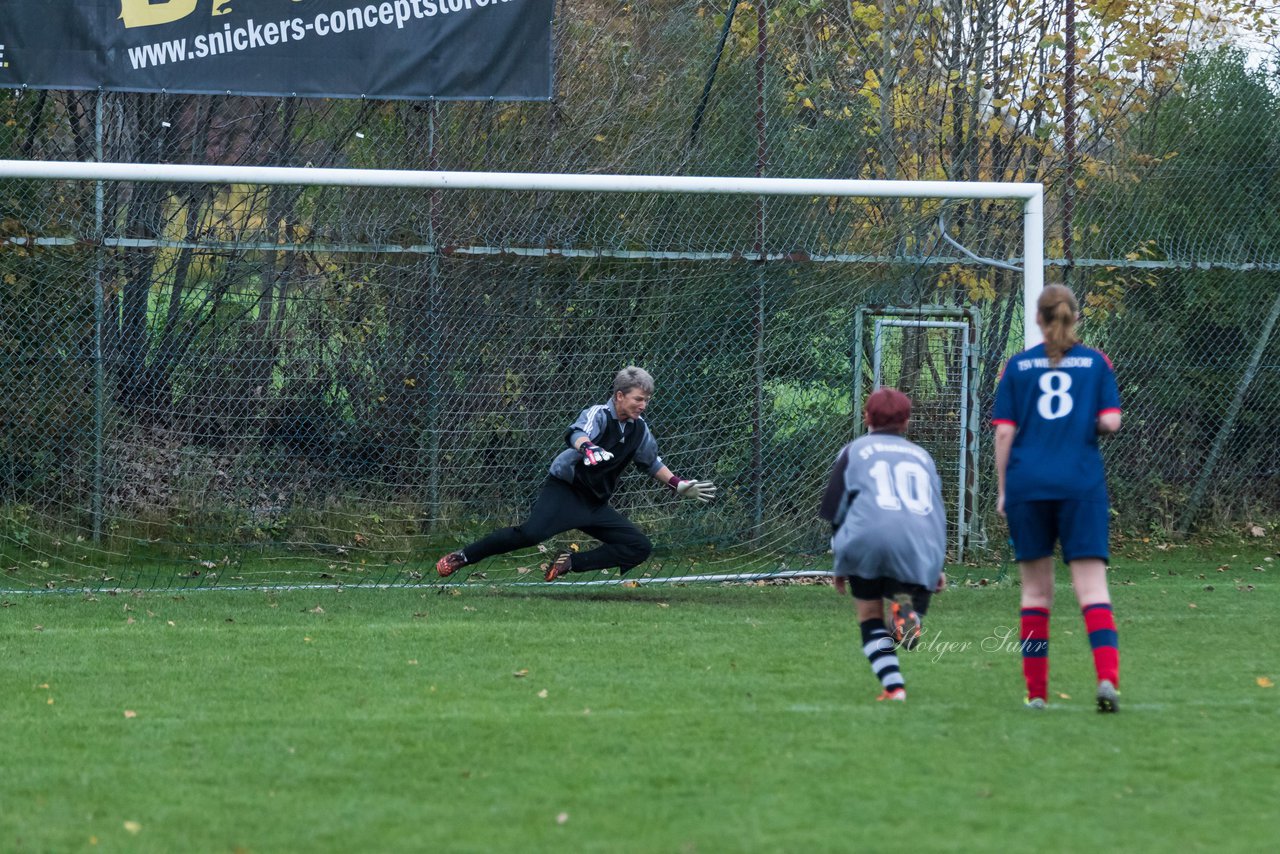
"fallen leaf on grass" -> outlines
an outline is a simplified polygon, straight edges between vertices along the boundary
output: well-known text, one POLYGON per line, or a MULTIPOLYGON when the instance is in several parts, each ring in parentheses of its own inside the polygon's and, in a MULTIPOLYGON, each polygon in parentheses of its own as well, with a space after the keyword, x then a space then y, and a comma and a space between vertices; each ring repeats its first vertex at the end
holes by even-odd
POLYGON ((1070 695, 1063 693, 1059 692, 1058 695, 1061 699, 1066 700, 1071 700, 1070 695))
POLYGON ((122 713, 126 719, 133 719, 137 717, 136 711, 127 709, 122 713))
POLYGON ((529 673, 528 669, 523 668, 514 672, 513 675, 514 677, 519 678, 526 677, 529 673))
POLYGON ((140 823, 136 821, 128 820, 123 823, 124 829, 131 834, 137 835, 141 831, 142 827, 140 823))
POLYGON ((563 825, 567 822, 569 818, 569 814, 566 812, 562 812, 557 815, 556 820, 557 824, 563 825))
POLYGON ((419 663, 417 659, 409 659, 408 661, 407 659, 407 664, 417 666, 419 663))
POLYGON ((1257 525, 1252 525, 1249 530, 1250 534, 1255 537, 1261 537, 1265 536, 1266 532, 1264 528, 1257 525))
POLYGON ((310 609, 308 613, 319 614, 323 614, 325 613, 323 609, 319 604, 314 609, 310 609))
POLYGON ((538 692, 537 697, 546 699, 548 695, 548 690, 544 688, 538 692))
POLYGON ((1266 688, 1274 687, 1274 682, 1270 679, 1266 677, 1259 677, 1256 679, 1256 683, 1259 687, 1266 688))
POLYGON ((1195 609, 1198 607, 1195 603, 1188 603, 1190 609, 1195 609))

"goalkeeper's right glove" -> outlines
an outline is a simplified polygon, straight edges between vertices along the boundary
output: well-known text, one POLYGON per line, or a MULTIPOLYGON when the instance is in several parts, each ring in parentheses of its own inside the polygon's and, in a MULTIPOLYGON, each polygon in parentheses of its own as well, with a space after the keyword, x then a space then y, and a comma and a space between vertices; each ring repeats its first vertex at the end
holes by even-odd
POLYGON ((583 442, 579 449, 584 458, 584 465, 591 466, 605 462, 613 458, 613 454, 601 448, 593 443, 589 440, 583 442))
POLYGON ((716 495, 716 486, 712 481, 682 480, 674 487, 679 495, 706 503, 712 501, 716 495))

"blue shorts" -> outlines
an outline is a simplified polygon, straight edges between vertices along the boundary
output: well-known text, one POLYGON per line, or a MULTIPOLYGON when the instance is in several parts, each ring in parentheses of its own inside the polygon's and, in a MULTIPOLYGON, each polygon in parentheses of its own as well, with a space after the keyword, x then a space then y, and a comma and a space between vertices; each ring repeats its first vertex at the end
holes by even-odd
POLYGON ((1062 499, 1032 501, 1006 506, 1006 517, 1014 547, 1015 559, 1019 561, 1031 561, 1053 555, 1055 542, 1061 544, 1063 560, 1069 563, 1074 560, 1088 558, 1109 559, 1109 505, 1107 501, 1062 499))

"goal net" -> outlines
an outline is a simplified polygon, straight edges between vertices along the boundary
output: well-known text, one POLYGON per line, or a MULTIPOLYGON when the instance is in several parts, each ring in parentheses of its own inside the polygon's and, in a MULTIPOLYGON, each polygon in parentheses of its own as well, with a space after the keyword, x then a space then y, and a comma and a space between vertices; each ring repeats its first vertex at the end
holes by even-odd
MULTIPOLYGON (((838 448, 859 434, 861 401, 881 375, 916 399, 918 440, 938 456, 951 496, 953 560, 980 539, 982 503, 975 461, 962 451, 992 365, 1022 343, 1023 308, 1041 287, 1040 185, 281 169, 4 161, 0 174, 0 588, 26 589, 435 584, 435 558, 523 515, 579 410, 607 400, 613 374, 630 363, 649 369, 658 386, 647 415, 665 461, 678 474, 717 481, 720 498, 709 507, 678 499, 639 472, 626 476, 615 504, 650 534, 656 553, 626 580, 777 578, 829 571, 828 531, 815 513, 838 448), (878 337, 866 317, 951 321, 980 315, 1003 339, 920 322, 878 337)), ((533 549, 474 566, 469 583, 538 583, 548 554, 533 549)), ((589 538, 571 531, 546 549, 590 548, 589 538)), ((571 583, 617 582, 602 572, 571 583)))

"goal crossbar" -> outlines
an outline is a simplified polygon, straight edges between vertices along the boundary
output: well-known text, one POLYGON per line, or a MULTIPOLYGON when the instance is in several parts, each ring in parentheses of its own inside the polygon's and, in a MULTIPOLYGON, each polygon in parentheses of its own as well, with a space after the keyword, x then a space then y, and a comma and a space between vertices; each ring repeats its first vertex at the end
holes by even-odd
POLYGON ((330 168, 0 160, 0 178, 19 179, 380 187, 410 189, 452 189, 612 193, 616 192, 874 198, 908 198, 1017 200, 1023 203, 1024 336, 1028 347, 1042 340, 1034 319, 1036 301, 1043 287, 1043 186, 1038 183, 1024 183, 694 176, 433 171, 330 168))

